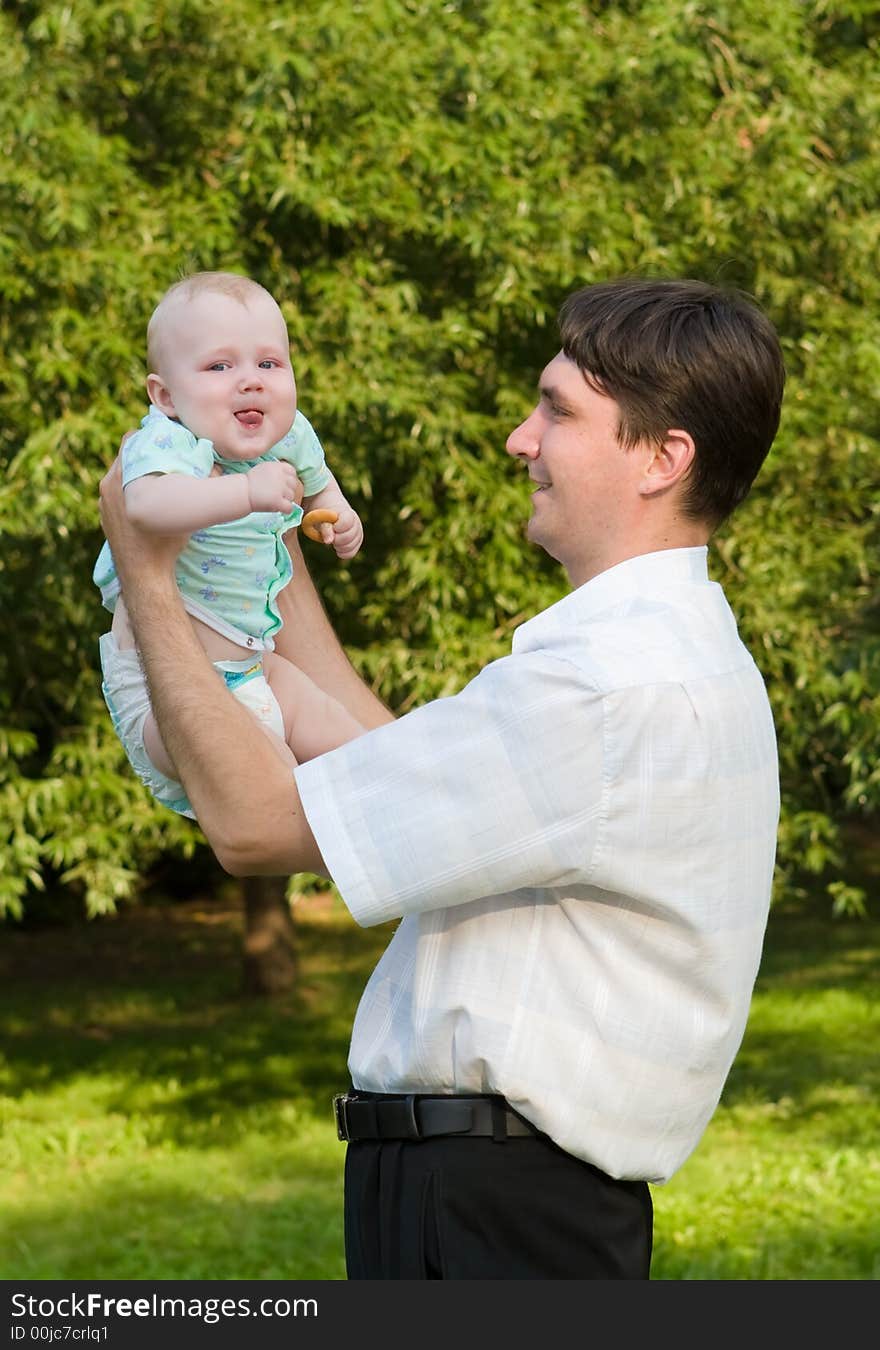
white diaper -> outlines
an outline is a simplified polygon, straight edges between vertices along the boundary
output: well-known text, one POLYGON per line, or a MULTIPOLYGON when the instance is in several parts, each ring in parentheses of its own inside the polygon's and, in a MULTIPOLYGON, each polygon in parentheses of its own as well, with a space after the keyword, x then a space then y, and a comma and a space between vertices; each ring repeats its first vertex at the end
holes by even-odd
MULTIPOLYGON (((173 810, 192 819, 196 818, 182 784, 159 772, 148 757, 143 744, 143 728, 150 706, 146 680, 135 648, 120 651, 111 631, 99 638, 100 657, 103 677, 102 690, 116 733, 135 772, 159 802, 173 810)), ((281 709, 263 673, 261 660, 251 657, 241 661, 214 662, 214 667, 236 698, 255 715, 260 721, 284 740, 284 727, 281 709)))

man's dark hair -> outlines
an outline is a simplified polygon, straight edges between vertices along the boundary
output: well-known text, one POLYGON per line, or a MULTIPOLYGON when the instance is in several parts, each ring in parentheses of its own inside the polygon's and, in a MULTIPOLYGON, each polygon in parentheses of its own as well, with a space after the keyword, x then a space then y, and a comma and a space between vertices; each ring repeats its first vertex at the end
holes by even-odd
POLYGON ((691 518, 707 521, 714 529, 746 497, 778 430, 785 372, 776 330, 754 300, 745 293, 697 281, 629 277, 588 286, 570 295, 560 309, 559 324, 564 354, 577 364, 590 386, 614 398, 621 410, 618 440, 627 448, 645 440, 661 444, 670 428, 688 431, 695 443, 696 454, 685 484, 684 509, 691 518))

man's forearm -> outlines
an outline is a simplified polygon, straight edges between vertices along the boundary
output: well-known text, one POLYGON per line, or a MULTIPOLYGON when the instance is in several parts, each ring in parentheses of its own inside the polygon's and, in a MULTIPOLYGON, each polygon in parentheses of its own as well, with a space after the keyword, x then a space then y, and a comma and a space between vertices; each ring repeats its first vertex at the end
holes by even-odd
POLYGON ((394 720, 394 715, 368 687, 351 665, 336 635, 309 574, 297 537, 294 531, 285 537, 293 562, 293 579, 276 598, 285 625, 275 638, 277 651, 302 670, 323 690, 341 703, 362 726, 370 729, 394 720))
POLYGON ((224 868, 234 874, 288 874, 299 871, 327 874, 304 814, 293 777, 251 717, 220 681, 194 634, 171 576, 123 577, 123 593, 146 674, 153 709, 164 744, 176 766, 204 834, 224 868))

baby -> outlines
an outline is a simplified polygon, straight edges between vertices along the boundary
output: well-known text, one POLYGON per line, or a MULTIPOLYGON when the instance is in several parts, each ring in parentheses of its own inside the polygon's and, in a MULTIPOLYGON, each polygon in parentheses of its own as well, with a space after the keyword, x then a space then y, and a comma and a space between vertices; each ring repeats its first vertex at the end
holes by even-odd
MULTIPOLYGON (((202 272, 176 283, 163 295, 147 327, 150 411, 121 450, 126 509, 142 529, 191 536, 177 562, 176 579, 197 635, 224 683, 251 712, 290 766, 352 739, 364 729, 342 707, 274 649, 274 636, 282 626, 276 598, 293 574, 283 534, 303 521, 302 504, 324 522, 313 532, 345 559, 355 556, 363 540, 362 524, 325 463, 322 447, 309 422, 300 414, 285 322, 275 299, 258 283, 237 274, 202 272)), ((109 546, 105 542, 92 576, 114 621, 99 641, 104 694, 116 732, 135 771, 162 804, 195 819, 176 769, 159 736, 109 546)))

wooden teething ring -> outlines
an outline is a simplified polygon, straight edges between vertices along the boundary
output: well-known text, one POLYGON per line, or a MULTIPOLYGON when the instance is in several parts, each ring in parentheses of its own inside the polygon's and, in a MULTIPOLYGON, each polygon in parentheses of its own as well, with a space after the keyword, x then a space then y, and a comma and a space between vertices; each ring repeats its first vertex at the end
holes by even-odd
POLYGON ((338 518, 338 514, 330 509, 320 508, 311 510, 305 514, 300 524, 301 530, 311 539, 317 542, 323 542, 319 526, 324 523, 334 524, 338 518))

